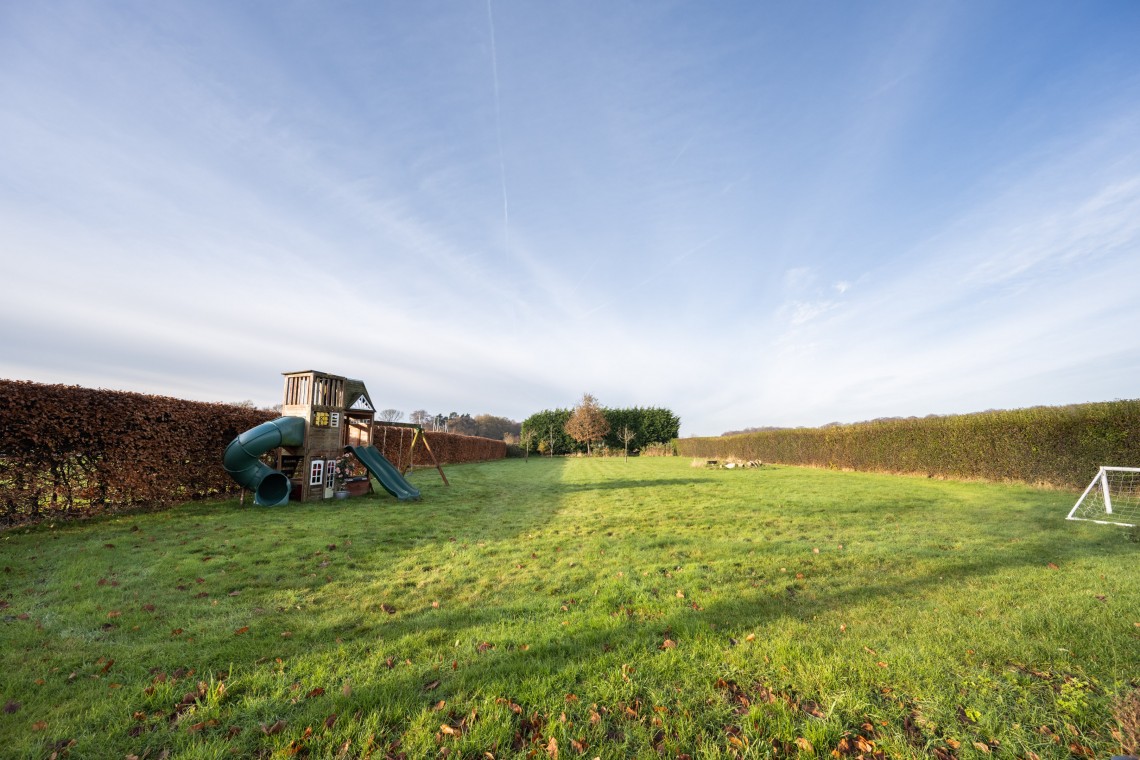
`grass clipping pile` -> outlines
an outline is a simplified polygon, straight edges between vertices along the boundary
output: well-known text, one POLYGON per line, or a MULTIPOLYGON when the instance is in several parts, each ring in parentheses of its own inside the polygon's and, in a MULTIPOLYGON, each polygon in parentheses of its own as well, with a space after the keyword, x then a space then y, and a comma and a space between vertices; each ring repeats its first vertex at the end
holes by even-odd
POLYGON ((747 460, 734 457, 730 457, 723 459, 714 459, 692 458, 690 466, 694 468, 721 469, 758 469, 765 466, 763 462, 759 460, 747 460))

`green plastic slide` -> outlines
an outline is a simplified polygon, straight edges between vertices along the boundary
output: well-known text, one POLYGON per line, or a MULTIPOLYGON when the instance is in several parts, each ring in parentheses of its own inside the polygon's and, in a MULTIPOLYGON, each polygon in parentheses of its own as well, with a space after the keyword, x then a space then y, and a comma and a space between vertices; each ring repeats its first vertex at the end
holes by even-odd
POLYGON ((305 419, 298 417, 282 417, 259 425, 241 434, 230 443, 225 452, 223 462, 225 469, 238 484, 255 492, 254 504, 261 506, 279 506, 288 503, 292 485, 288 477, 261 462, 260 457, 268 451, 283 446, 299 446, 303 444, 305 433, 305 419))
POLYGON ((407 481, 393 465, 373 446, 357 446, 347 445, 344 450, 353 454, 377 480, 385 490, 398 499, 403 501, 419 499, 421 495, 420 491, 411 485, 407 481))

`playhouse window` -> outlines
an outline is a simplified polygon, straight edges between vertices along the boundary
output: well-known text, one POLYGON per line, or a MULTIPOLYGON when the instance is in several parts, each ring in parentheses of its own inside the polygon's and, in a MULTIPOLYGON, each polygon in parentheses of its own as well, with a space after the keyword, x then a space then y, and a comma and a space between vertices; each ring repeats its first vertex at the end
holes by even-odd
POLYGON ((336 463, 335 460, 329 460, 326 462, 325 477, 325 487, 329 489, 333 488, 335 475, 335 467, 336 463))
POLYGON ((311 464, 310 483, 311 486, 318 486, 322 484, 324 480, 324 472, 325 462, 322 460, 313 460, 311 464))
POLYGON ((330 422, 330 427, 335 428, 339 427, 340 416, 340 412, 333 412, 329 414, 330 422))

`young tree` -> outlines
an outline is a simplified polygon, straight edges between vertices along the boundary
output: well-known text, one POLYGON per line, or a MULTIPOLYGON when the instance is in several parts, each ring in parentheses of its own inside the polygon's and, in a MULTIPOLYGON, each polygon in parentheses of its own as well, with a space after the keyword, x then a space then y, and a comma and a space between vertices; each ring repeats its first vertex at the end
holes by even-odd
POLYGON ((409 421, 414 424, 418 424, 422 426, 430 425, 432 417, 426 410, 420 409, 410 413, 409 417, 409 421))
POLYGON ((618 438, 624 445, 624 450, 623 461, 627 461, 630 443, 637 437, 637 431, 628 425, 623 425, 618 432, 618 438))
POLYGON ((609 424, 596 398, 589 393, 585 393, 580 403, 575 409, 565 427, 566 432, 577 441, 586 444, 588 457, 591 454, 591 442, 602 440, 609 431, 609 424))
POLYGON ((519 445, 524 448, 524 461, 529 461, 529 451, 536 437, 535 432, 530 429, 525 429, 520 432, 518 436, 519 445))
POLYGON ((395 409, 384 409, 377 414, 379 420, 385 422, 399 422, 403 417, 403 412, 395 409))

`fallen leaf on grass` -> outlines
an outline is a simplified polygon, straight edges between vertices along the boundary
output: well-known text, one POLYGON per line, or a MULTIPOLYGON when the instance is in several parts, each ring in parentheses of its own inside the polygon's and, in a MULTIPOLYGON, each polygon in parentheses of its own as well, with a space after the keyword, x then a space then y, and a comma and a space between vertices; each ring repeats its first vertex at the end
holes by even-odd
POLYGON ((668 649, 672 649, 676 648, 677 644, 673 640, 669 639, 665 639, 663 643, 659 648, 663 650, 668 649))
POLYGON ((183 633, 183 629, 181 628, 174 628, 176 629, 172 629, 171 634, 173 636, 181 635, 183 633))
POLYGON ((13 700, 9 701, 4 705, 3 712, 9 714, 17 712, 21 708, 22 704, 13 700))
POLYGON ((41 731, 46 729, 48 725, 46 721, 37 721, 33 723, 31 727, 33 731, 41 731))
POLYGON ((284 631, 279 635, 284 638, 289 638, 293 636, 292 632, 290 631, 284 631))
POLYGON ((324 725, 326 729, 331 729, 334 725, 338 717, 336 713, 330 715, 324 720, 324 725))
POLYGON ((439 731, 443 734, 453 736, 457 736, 461 735, 461 731, 455 728, 448 724, 441 724, 439 731))
POLYGON ((551 758, 557 758, 559 753, 558 745, 555 737, 552 736, 549 741, 546 747, 546 753, 551 758))
POLYGON ((263 723, 259 724, 261 730, 265 735, 269 736, 277 734, 281 732, 285 729, 287 724, 284 720, 279 720, 270 726, 263 723))
POLYGON ((156 608, 154 604, 148 604, 150 603, 141 605, 141 609, 146 612, 154 612, 156 608))
POLYGON ((432 708, 433 712, 439 712, 446 708, 446 704, 445 700, 441 700, 435 704, 432 708))
POLYGON ((805 752, 814 752, 814 748, 811 742, 803 737, 795 739, 795 743, 798 748, 805 752))
POLYGON ((423 691, 431 691, 437 688, 441 683, 441 681, 437 679, 428 683, 423 686, 423 691))
POLYGON ((109 619, 110 618, 116 618, 121 616, 121 611, 117 610, 111 610, 108 614, 109 619))
POLYGON ((239 628, 234 631, 234 635, 241 635, 246 633, 250 630, 249 626, 244 626, 239 628))
POLYGON ((236 590, 229 592, 229 596, 233 597, 237 596, 241 594, 241 590, 236 590))
POLYGON ((888 664, 887 663, 882 661, 879 661, 876 663, 878 667, 883 668, 888 668, 888 664))
POLYGON ((322 687, 316 687, 310 691, 306 694, 306 698, 311 698, 319 696, 325 694, 325 689, 322 687))
POLYGON ((352 692, 352 686, 350 680, 346 680, 342 687, 342 694, 346 697, 351 696, 352 692))
POLYGON ((755 640, 756 636, 754 633, 750 633, 745 637, 745 641, 750 642, 755 640))
POLYGON ((384 612, 390 615, 395 614, 397 610, 393 607, 385 603, 380 605, 380 609, 384 612))
POLYGON ((1051 562, 1047 564, 1047 568, 1051 570, 1057 570, 1060 568, 1054 563, 1051 562))

